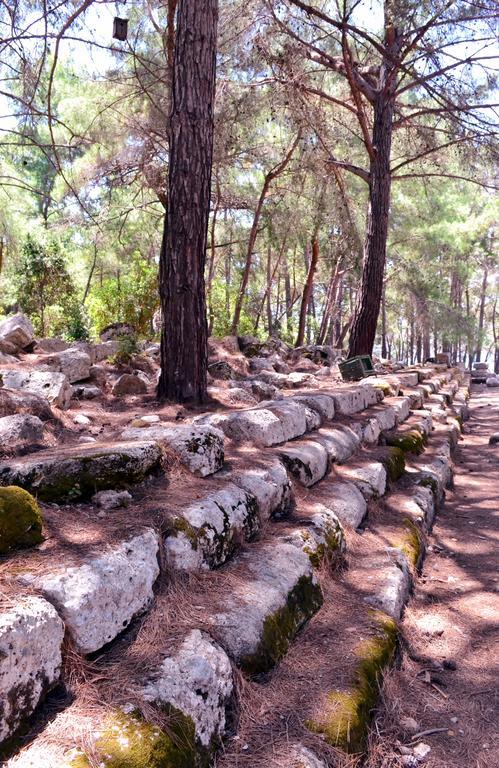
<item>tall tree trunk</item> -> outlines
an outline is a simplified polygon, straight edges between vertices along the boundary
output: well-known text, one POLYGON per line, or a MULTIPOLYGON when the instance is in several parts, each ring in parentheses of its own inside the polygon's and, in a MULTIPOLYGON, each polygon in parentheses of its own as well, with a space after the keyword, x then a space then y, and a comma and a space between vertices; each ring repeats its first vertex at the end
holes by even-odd
POLYGON ((378 86, 372 100, 373 112, 372 141, 365 141, 370 156, 369 185, 369 199, 362 275, 358 292, 354 316, 350 328, 349 357, 361 354, 372 354, 381 302, 388 232, 390 199, 391 195, 391 172, 390 167, 394 104, 396 85, 396 61, 402 45, 403 37, 391 18, 396 8, 392 3, 386 2, 384 7, 386 31, 384 45, 384 53, 380 68, 378 86))
POLYGON ((352 357, 361 354, 372 354, 382 294, 387 240, 391 184, 390 161, 392 134, 393 104, 390 96, 382 91, 377 94, 374 109, 373 146, 377 149, 370 165, 369 190, 369 198, 363 268, 351 329, 348 356, 352 357))
POLYGON ((215 84, 218 0, 178 0, 177 25, 174 59, 170 124, 170 151, 168 204, 160 256, 160 293, 163 316, 161 343, 161 372, 157 392, 159 399, 202 402, 207 396, 207 326, 204 276, 210 203, 213 144, 213 112, 215 84))
POLYGON ((386 335, 387 331, 386 322, 386 292, 384 287, 383 289, 381 301, 381 357, 386 360, 387 356, 387 346, 386 335))
POLYGON ((479 312, 478 333, 475 357, 476 362, 480 363, 483 343, 483 334, 485 310, 486 294, 488 275, 488 268, 486 264, 484 268, 480 295, 479 312))
POLYGON ((318 264, 319 252, 318 240, 315 238, 312 243, 312 249, 308 272, 303 291, 302 300, 300 311, 299 325, 295 348, 303 345, 308 307, 312 294, 314 275, 318 264))

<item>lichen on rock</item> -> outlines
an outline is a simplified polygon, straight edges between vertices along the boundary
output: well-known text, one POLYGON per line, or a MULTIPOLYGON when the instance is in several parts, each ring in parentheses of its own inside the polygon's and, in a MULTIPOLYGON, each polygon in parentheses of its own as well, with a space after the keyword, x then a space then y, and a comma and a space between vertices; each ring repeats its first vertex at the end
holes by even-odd
POLYGON ((32 546, 43 542, 42 527, 42 516, 36 500, 26 491, 16 486, 0 487, 0 554, 5 554, 13 549, 32 546))

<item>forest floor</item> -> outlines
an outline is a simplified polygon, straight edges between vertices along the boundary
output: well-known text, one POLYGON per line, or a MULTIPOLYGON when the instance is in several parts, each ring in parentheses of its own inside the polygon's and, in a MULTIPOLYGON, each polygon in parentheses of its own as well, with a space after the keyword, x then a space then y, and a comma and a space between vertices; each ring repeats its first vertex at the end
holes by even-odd
POLYGON ((390 768, 401 765, 412 765, 410 756, 403 758, 404 746, 421 742, 430 747, 424 768, 499 768, 499 588, 499 444, 488 445, 490 435, 499 431, 499 391, 475 385, 470 403, 470 419, 464 424, 463 437, 456 451, 454 463, 454 486, 437 518, 423 570, 402 622, 403 654, 401 666, 387 675, 384 691, 384 706, 372 737, 370 755, 366 765, 370 768, 390 768))

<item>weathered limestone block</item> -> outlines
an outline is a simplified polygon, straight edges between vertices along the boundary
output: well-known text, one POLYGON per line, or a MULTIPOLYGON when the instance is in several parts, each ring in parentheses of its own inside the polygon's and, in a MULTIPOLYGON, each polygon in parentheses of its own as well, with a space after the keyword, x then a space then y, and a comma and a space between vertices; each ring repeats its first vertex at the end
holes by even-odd
POLYGON ((95 443, 53 451, 42 452, 0 463, 0 484, 19 486, 36 494, 41 500, 54 501, 91 497, 98 490, 121 488, 141 481, 149 474, 159 469, 162 453, 160 448, 155 442, 102 444, 95 443))
POLYGON ((66 376, 60 372, 42 371, 33 370, 31 371, 9 370, 1 370, 1 374, 3 378, 4 386, 13 389, 24 390, 44 398, 50 403, 61 409, 65 409, 69 407, 70 402, 73 392, 73 390, 66 376))
POLYGON ((236 486, 240 487, 257 500, 260 518, 263 522, 271 517, 278 517, 286 514, 289 508, 292 494, 290 480, 284 467, 279 460, 268 464, 265 468, 258 468, 237 472, 230 473, 230 479, 236 486))
POLYGON ((403 387, 412 387, 417 386, 418 382, 418 371, 408 371, 406 372, 398 372, 395 377, 399 383, 403 387))
POLYGON ((394 619, 400 619, 404 607, 408 600, 411 587, 411 576, 407 556, 401 550, 394 548, 387 548, 385 553, 376 555, 369 563, 369 567, 362 571, 363 576, 368 582, 370 578, 368 571, 371 570, 375 576, 376 585, 372 594, 365 598, 368 603, 374 607, 383 611, 394 619))
POLYGON ((318 567, 325 561, 334 562, 346 551, 346 542, 342 526, 336 515, 326 506, 320 503, 315 503, 306 518, 306 526, 295 529, 287 539, 301 548, 309 557, 310 561, 314 567, 318 567))
POLYGON ((316 498, 321 505, 321 508, 329 510, 342 524, 356 529, 362 522, 367 512, 367 504, 365 498, 355 484, 351 482, 343 482, 333 478, 326 478, 318 489, 316 498))
POLYGON ((324 477, 328 470, 329 463, 327 449, 317 441, 296 441, 279 449, 279 455, 287 468, 300 483, 308 487, 313 485, 324 477))
POLYGON ((131 494, 127 491, 103 490, 105 491, 100 491, 92 497, 91 501, 104 511, 108 511, 112 509, 130 506, 129 505, 132 500, 131 494))
POLYGON ((16 606, 0 613, 0 743, 12 735, 17 729, 33 712, 43 697, 59 680, 62 661, 61 649, 64 633, 64 625, 53 606, 40 597, 21 598, 16 606))
POLYGON ((324 446, 331 462, 341 463, 347 461, 360 446, 362 433, 360 425, 352 424, 351 426, 337 425, 333 425, 329 427, 323 427, 313 435, 313 440, 324 446))
POLYGON ((158 557, 159 541, 156 532, 151 529, 146 529, 128 540, 112 546, 98 557, 93 557, 80 566, 61 568, 48 575, 27 574, 22 577, 23 582, 33 584, 51 602, 58 608, 79 650, 85 654, 94 652, 113 640, 132 620, 149 606, 153 598, 153 586, 159 573, 158 557))
POLYGON ((285 437, 282 423, 276 414, 265 408, 244 410, 235 413, 210 415, 206 417, 202 417, 195 423, 208 424, 219 428, 230 438, 238 442, 248 442, 267 447, 285 442, 285 437))
POLYGON ((223 489, 193 503, 182 510, 181 516, 174 518, 170 534, 165 540, 165 549, 170 566, 175 569, 188 571, 213 568, 222 564, 231 556, 241 540, 252 538, 260 526, 258 504, 256 498, 232 483, 228 483, 223 489))
POLYGON ((401 396, 394 398, 390 398, 390 405, 395 409, 397 423, 400 424, 404 422, 408 417, 410 413, 410 409, 411 403, 410 398, 406 396, 401 396))
POLYGON ((38 417, 28 414, 18 414, 2 417, 0 417, 0 449, 13 448, 15 444, 24 443, 36 444, 42 442, 44 426, 42 421, 38 417))
POLYGON ((36 339, 36 347, 35 351, 38 353, 40 352, 50 354, 61 352, 67 349, 71 346, 71 343, 59 338, 48 337, 44 338, 36 339))
POLYGON ((374 387, 369 384, 362 384, 364 385, 352 386, 343 388, 328 393, 333 397, 336 413, 344 415, 350 415, 377 403, 378 401, 378 393, 374 387))
POLYGON ((197 424, 173 426, 159 423, 155 423, 148 426, 126 428, 120 436, 125 440, 154 440, 169 448, 191 472, 202 477, 215 473, 222 468, 224 461, 224 435, 222 431, 213 426, 197 424))
POLYGON ((323 599, 321 590, 315 578, 309 558, 300 548, 288 542, 277 540, 243 554, 240 559, 246 568, 248 575, 245 585, 236 593, 227 596, 222 610, 209 619, 218 640, 233 659, 250 675, 266 672, 284 656, 291 640, 306 622, 321 607, 323 599))
POLYGON ((7 319, 0 323, 0 341, 13 346, 15 351, 19 351, 30 345, 34 340, 34 334, 33 327, 28 318, 21 314, 17 314, 7 319))
POLYGON ((295 402, 301 403, 319 414, 324 421, 330 420, 334 418, 335 411, 334 404, 334 399, 331 395, 315 394, 302 394, 298 395, 294 395, 291 399, 295 402))
POLYGON ((265 403, 265 409, 271 411, 281 421, 285 441, 301 436, 307 431, 307 421, 305 409, 302 405, 290 399, 286 399, 273 403, 265 403))
POLYGON ((234 689, 231 664, 225 651, 205 633, 194 629, 187 636, 175 654, 164 658, 143 689, 144 699, 159 707, 173 708, 192 721, 195 731, 196 746, 208 757, 213 748, 222 738, 226 730, 226 715, 232 701, 234 689))
POLYGON ((90 374, 90 369, 92 362, 90 356, 85 352, 76 348, 71 347, 60 352, 44 357, 40 364, 37 366, 39 370, 49 370, 59 372, 65 375, 70 383, 80 381, 88 378, 90 374))
POLYGON ((384 466, 379 462, 374 461, 372 462, 367 461, 363 463, 344 465, 337 467, 336 472, 340 479, 352 482, 357 486, 366 499, 379 498, 384 494, 386 489, 387 473, 384 466))

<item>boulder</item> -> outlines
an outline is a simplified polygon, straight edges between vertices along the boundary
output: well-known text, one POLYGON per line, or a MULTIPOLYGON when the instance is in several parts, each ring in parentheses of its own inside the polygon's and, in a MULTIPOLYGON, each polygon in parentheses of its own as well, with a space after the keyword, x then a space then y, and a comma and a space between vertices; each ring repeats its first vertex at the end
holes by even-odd
POLYGON ((61 650, 64 633, 64 625, 53 606, 45 600, 39 597, 19 598, 18 605, 0 612, 0 743, 13 735, 20 725, 26 722, 46 693, 59 682, 62 662, 61 650))
POLYGON ((105 342, 117 340, 121 337, 126 336, 135 336, 135 329, 129 323, 123 322, 115 322, 117 323, 112 323, 106 326, 100 331, 99 335, 102 342, 105 342))
POLYGON ((35 351, 50 354, 61 352, 69 348, 71 345, 70 343, 58 338, 42 338, 36 340, 36 344, 35 351))
POLYGON ((0 323, 0 343, 11 345, 14 351, 21 351, 30 345, 34 340, 34 332, 33 327, 28 318, 21 314, 18 314, 0 323))
POLYGON ((5 554, 12 550, 36 545, 43 541, 42 528, 42 516, 36 500, 26 491, 16 486, 0 487, 0 554, 5 554))
POLYGON ((98 398, 103 395, 103 393, 100 387, 93 385, 76 385, 74 388, 74 397, 79 400, 90 400, 98 398))
POLYGON ((164 657, 150 673, 150 680, 141 691, 143 699, 162 709, 173 708, 193 722, 198 749, 208 757, 214 746, 218 744, 225 733, 227 711, 232 704, 234 689, 231 664, 227 654, 205 633, 195 629, 190 632, 175 653, 164 657))
POLYGON ((148 426, 138 428, 130 427, 124 430, 121 436, 124 440, 144 439, 155 440, 170 449, 191 472, 202 477, 215 473, 222 468, 224 461, 224 435, 222 431, 212 426, 199 424, 174 426, 163 424, 152 424, 148 426))
POLYGON ((5 388, 0 388, 0 417, 24 414, 30 414, 38 418, 43 421, 52 420, 56 420, 46 399, 24 390, 9 389, 5 388))
POLYGON ((491 376, 486 379, 486 385, 488 388, 492 388, 499 387, 499 378, 495 376, 491 376))
POLYGON ((208 365, 208 372, 214 379, 229 380, 235 379, 236 375, 234 370, 227 361, 222 360, 213 362, 208 365))
POLYGON ((285 437, 282 423, 276 414, 267 409, 261 408, 260 409, 244 410, 235 413, 221 414, 216 414, 200 418, 199 423, 204 423, 220 428, 227 436, 236 441, 241 442, 245 441, 265 446, 270 446, 285 442, 285 437))
POLYGON ((2 370, 1 373, 5 386, 11 389, 17 389, 24 390, 44 398, 53 405, 63 410, 68 408, 73 392, 73 390, 66 376, 60 372, 42 371, 34 370, 30 371, 10 370, 2 370))
POLYGON ((145 394, 147 391, 147 385, 139 375, 127 374, 125 373, 121 375, 115 383, 112 391, 115 396, 121 396, 145 394))
POLYGON ((153 599, 153 586, 159 573, 158 557, 159 541, 156 533, 148 528, 124 542, 111 546, 98 557, 91 558, 79 566, 59 568, 50 574, 26 574, 21 577, 22 582, 32 585, 57 606, 74 641, 80 652, 84 654, 93 653, 109 643, 138 615, 148 607, 153 599))
POLYGON ((0 417, 0 451, 8 448, 12 448, 17 444, 23 443, 32 444, 42 443, 43 439, 43 433, 44 427, 43 423, 38 417, 28 414, 17 414, 0 417))
POLYGON ((127 491, 103 490, 92 496, 91 501, 103 510, 106 511, 117 508, 128 506, 132 500, 131 494, 127 491))
POLYGON ((73 347, 67 349, 45 357, 37 367, 40 370, 48 370, 57 371, 65 375, 70 383, 72 383, 86 379, 90 377, 91 360, 90 356, 85 352, 73 347))

